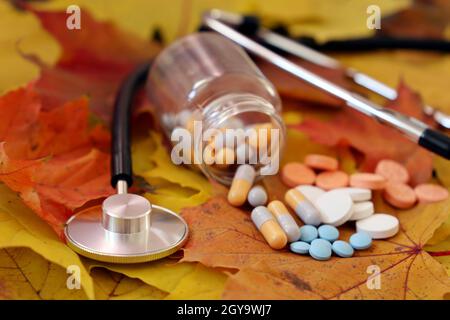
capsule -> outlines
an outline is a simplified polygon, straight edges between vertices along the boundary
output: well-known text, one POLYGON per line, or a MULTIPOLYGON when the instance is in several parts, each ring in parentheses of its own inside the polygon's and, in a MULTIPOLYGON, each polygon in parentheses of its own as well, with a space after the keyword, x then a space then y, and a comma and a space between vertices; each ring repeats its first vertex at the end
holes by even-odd
POLYGON ((255 178, 255 172, 254 168, 250 165, 244 164, 245 165, 240 165, 237 169, 230 188, 228 194, 228 201, 231 205, 236 206, 240 206, 244 204, 247 198, 248 193, 252 186, 255 178))
POLYGON ((286 234, 289 242, 294 242, 300 239, 300 229, 299 227, 293 218, 284 204, 281 201, 275 200, 269 203, 267 207, 270 212, 274 215, 279 224, 286 234))
POLYGON ((251 214, 251 218, 253 222, 257 228, 261 233, 271 248, 276 249, 282 249, 287 243, 287 237, 283 230, 270 212, 265 206, 259 206, 254 208, 251 214))
POLYGON ((293 209, 301 220, 308 225, 312 225, 316 226, 320 225, 321 221, 321 217, 319 212, 312 203, 308 201, 300 191, 296 189, 291 189, 286 192, 285 196, 285 200, 289 207, 293 209))

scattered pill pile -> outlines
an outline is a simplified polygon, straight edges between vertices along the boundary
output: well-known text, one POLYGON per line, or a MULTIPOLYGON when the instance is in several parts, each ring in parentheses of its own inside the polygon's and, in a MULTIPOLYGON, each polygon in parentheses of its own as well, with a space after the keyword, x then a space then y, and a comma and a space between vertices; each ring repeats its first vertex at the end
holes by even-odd
POLYGON ((364 250, 370 247, 373 239, 385 239, 393 236, 399 231, 399 222, 397 218, 385 213, 377 213, 371 200, 373 191, 380 190, 385 200, 394 207, 402 209, 410 208, 418 202, 426 203, 444 200, 449 196, 447 190, 439 185, 429 184, 418 185, 414 189, 408 185, 409 173, 403 165, 391 160, 381 160, 377 165, 374 173, 356 173, 351 175, 339 170, 339 163, 336 159, 324 155, 312 154, 305 157, 304 163, 296 162, 287 163, 282 169, 281 176, 282 182, 291 188, 285 193, 284 203, 278 200, 272 201, 265 206, 269 198, 265 189, 259 185, 254 186, 255 170, 251 165, 242 165, 237 168, 228 196, 228 202, 234 206, 242 206, 246 201, 254 208, 251 214, 251 219, 272 249, 282 249, 289 243, 290 251, 300 254, 308 254, 316 260, 328 260, 332 254, 343 258, 353 256, 355 250, 364 250), (354 222, 356 231, 347 242, 339 238, 338 227, 348 222, 354 222), (288 207, 293 210, 304 225, 300 227, 290 213, 288 207))

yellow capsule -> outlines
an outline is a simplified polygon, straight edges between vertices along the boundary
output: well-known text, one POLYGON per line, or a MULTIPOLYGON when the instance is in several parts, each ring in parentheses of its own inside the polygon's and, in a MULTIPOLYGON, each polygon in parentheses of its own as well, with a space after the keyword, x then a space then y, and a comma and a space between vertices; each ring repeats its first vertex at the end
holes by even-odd
POLYGON ((245 165, 240 165, 237 169, 230 188, 228 194, 228 201, 231 205, 236 206, 240 206, 244 204, 247 198, 248 193, 252 186, 254 181, 255 175, 255 171, 253 167, 249 165, 243 164, 245 165))
POLYGON ((267 206, 270 212, 274 215, 277 220, 279 224, 286 234, 290 243, 296 241, 300 238, 300 229, 299 227, 293 218, 284 204, 281 201, 275 200, 270 202, 267 206))
POLYGON ((319 211, 315 208, 313 204, 307 200, 301 192, 297 189, 291 189, 286 192, 285 196, 285 200, 289 207, 293 209, 296 213, 299 218, 306 224, 318 226, 321 222, 321 217, 319 211))
POLYGON ((266 207, 262 206, 259 206, 252 210, 251 217, 252 221, 263 236, 268 244, 274 249, 281 249, 285 247, 288 240, 286 235, 274 217, 266 207))

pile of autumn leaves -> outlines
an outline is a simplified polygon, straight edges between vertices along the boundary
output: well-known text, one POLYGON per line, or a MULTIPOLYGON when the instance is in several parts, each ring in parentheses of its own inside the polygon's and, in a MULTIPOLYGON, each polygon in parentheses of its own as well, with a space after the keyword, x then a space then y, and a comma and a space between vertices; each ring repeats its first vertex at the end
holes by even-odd
MULTIPOLYGON (((0 181, 19 194, 24 203, 49 224, 61 237, 65 220, 89 201, 104 198, 113 192, 109 184, 109 133, 107 129, 113 101, 119 83, 130 70, 158 53, 160 47, 145 42, 122 32, 110 24, 96 22, 86 13, 83 18, 84 28, 78 32, 71 32, 59 26, 65 24, 65 13, 34 11, 44 27, 59 41, 63 51, 59 62, 54 66, 47 66, 34 56, 23 57, 40 65, 42 71, 39 79, 0 98, 0 181)), ((184 210, 182 214, 190 224, 191 236, 185 249, 183 261, 196 261, 210 267, 219 267, 231 273, 224 292, 224 298, 442 298, 445 293, 450 291, 450 283, 444 269, 422 249, 437 227, 448 217, 449 202, 396 213, 403 227, 398 235, 388 241, 376 241, 372 249, 353 258, 319 262, 287 252, 276 252, 270 249, 250 221, 247 210, 230 207, 225 199, 225 190, 218 186, 216 195, 204 205, 184 210), (387 280, 381 293, 372 291, 366 287, 367 266, 376 264, 387 280)), ((300 123, 290 124, 291 132, 288 136, 288 148, 299 150, 312 142, 293 134, 298 130, 307 134, 313 141, 341 150, 346 150, 360 170, 372 170, 379 159, 390 158, 405 164, 411 174, 413 184, 429 181, 432 171, 432 156, 395 132, 348 108, 331 111, 333 118, 325 120, 313 114, 300 123)), ((261 64, 263 70, 275 84, 283 96, 291 98, 285 102, 286 109, 313 108, 318 106, 339 107, 342 103, 302 83, 292 86, 292 81, 270 66, 261 64)), ((399 89, 399 99, 387 106, 421 119, 421 102, 418 96, 402 84, 399 89)), ((342 72, 325 70, 298 62, 340 84, 345 82, 342 72)), ((266 180, 267 188, 273 199, 285 191, 277 176, 266 180)), ((388 212, 394 212, 380 201, 375 204, 388 212)), ((140 98, 137 108, 145 108, 147 103, 140 98)))

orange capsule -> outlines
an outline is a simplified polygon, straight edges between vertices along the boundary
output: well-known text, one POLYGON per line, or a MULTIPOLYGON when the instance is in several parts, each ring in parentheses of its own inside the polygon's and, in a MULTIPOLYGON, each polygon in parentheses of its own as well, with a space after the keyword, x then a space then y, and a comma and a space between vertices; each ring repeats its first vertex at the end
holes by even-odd
POLYGON ((249 165, 245 164, 244 165, 240 165, 237 169, 230 188, 228 194, 228 201, 231 205, 236 206, 240 206, 244 204, 247 198, 248 193, 250 190, 253 184, 255 176, 255 171, 253 167, 249 165))
POLYGON ((278 200, 274 200, 269 203, 267 207, 270 212, 274 215, 279 224, 286 234, 288 238, 289 242, 293 242, 297 241, 300 237, 300 229, 299 227, 291 215, 286 207, 282 202, 278 200))
POLYGON ((251 214, 251 218, 253 222, 257 228, 261 233, 269 245, 274 249, 281 249, 285 247, 288 240, 286 235, 274 217, 266 207, 262 206, 257 206, 259 207, 254 208, 251 214))
POLYGON ((321 217, 319 211, 315 208, 313 204, 307 200, 303 194, 297 189, 291 189, 286 192, 285 196, 285 200, 289 207, 294 210, 297 215, 305 224, 318 226, 321 222, 321 217))

